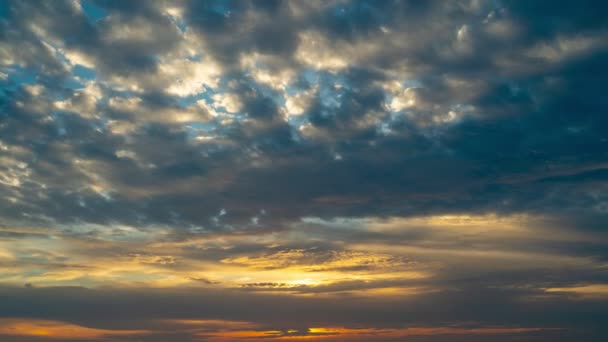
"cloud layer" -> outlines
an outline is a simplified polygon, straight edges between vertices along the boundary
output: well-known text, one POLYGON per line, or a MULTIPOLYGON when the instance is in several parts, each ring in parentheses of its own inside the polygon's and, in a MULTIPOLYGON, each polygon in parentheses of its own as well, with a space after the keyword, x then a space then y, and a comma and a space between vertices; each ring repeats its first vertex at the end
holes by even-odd
POLYGON ((230 341, 243 337, 262 339, 393 340, 436 341, 515 340, 552 341, 559 338, 599 341, 605 333, 608 286, 608 195, 608 140, 607 101, 602 89, 608 78, 608 24, 603 1, 528 2, 516 1, 163 1, 5 1, 0 6, 0 298, 0 334, 10 341, 61 340, 230 341))

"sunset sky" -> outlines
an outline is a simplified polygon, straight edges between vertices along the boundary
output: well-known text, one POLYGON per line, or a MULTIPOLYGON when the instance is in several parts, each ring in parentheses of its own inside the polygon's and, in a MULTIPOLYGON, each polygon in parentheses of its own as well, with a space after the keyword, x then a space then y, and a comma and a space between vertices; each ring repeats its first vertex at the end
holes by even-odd
POLYGON ((605 341, 608 334, 608 5, 606 1, 495 0, 409 1, 141 0, 0 0, 0 342, 114 341, 118 342, 273 341, 325 341, 502 342, 605 341))

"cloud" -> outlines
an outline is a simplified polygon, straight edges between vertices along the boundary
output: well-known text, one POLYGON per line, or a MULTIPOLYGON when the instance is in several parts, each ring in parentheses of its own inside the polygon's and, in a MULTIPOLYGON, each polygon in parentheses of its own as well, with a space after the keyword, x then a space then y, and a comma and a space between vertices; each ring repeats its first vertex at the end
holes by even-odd
MULTIPOLYGON (((548 198, 530 199, 527 195, 557 191, 573 199, 567 193, 587 190, 519 179, 520 173, 545 173, 541 178, 579 166, 572 145, 562 146, 566 138, 598 151, 602 148, 601 120, 596 114, 604 104, 587 102, 586 114, 574 116, 558 109, 568 107, 554 102, 580 103, 577 93, 546 97, 542 94, 588 89, 586 97, 597 98, 581 70, 591 65, 601 66, 601 25, 585 27, 586 36, 576 36, 559 10, 554 15, 564 22, 564 28, 550 26, 556 35, 547 35, 544 28, 523 24, 526 9, 514 4, 451 4, 367 3, 356 6, 337 4, 306 8, 286 1, 271 6, 252 3, 167 4, 159 1, 136 7, 104 2, 95 4, 107 14, 94 23, 87 18, 87 9, 69 2, 65 12, 79 19, 69 24, 58 15, 36 22, 9 17, 14 35, 30 34, 27 40, 48 52, 17 58, 25 50, 3 49, 9 61, 38 59, 36 87, 17 88, 3 98, 13 116, 7 117, 6 133, 2 144, 20 149, 28 131, 37 136, 39 143, 63 152, 64 160, 78 160, 81 166, 69 166, 75 189, 94 189, 101 196, 73 214, 74 219, 99 222, 86 211, 94 202, 117 211, 111 217, 132 225, 137 217, 148 222, 170 223, 169 215, 160 219, 157 207, 170 201, 218 203, 207 210, 171 208, 184 223, 200 225, 221 207, 232 207, 227 219, 242 223, 256 214, 243 208, 277 208, 265 220, 290 221, 306 215, 384 215, 371 205, 360 205, 381 200, 384 213, 407 215, 420 211, 504 210, 517 211, 536 207, 545 212, 553 205, 548 198), (78 64, 95 71, 96 75, 71 92, 44 82, 44 77, 59 77, 61 85, 73 78, 78 64), (358 197, 358 201, 337 206, 334 213, 317 213, 317 198, 358 197), (261 205, 243 202, 244 197, 259 200, 280 183, 286 196, 261 205), (307 63, 300 56, 313 53, 329 53, 344 60, 339 68, 314 65, 334 59, 314 57, 307 63), (523 33, 494 37, 489 24, 517 26, 523 33), (468 56, 461 56, 457 45, 465 41, 477 47, 468 56), (539 135, 546 117, 561 116, 545 129, 554 135, 539 135), (404 19, 415 20, 419 14, 437 19, 415 26, 404 19), (429 169, 457 171, 448 177, 429 176, 429 169), (425 36, 434 36, 445 42, 445 51, 429 43, 425 36), (314 41, 318 44, 333 41, 331 49, 306 45, 314 41), (179 187, 161 188, 180 175, 179 187), (229 32, 245 32, 241 38, 224 39, 229 32), (526 190, 505 192, 500 190, 513 185, 526 190), (504 64, 503 51, 518 65, 504 64), (133 213, 117 214, 125 207, 133 207, 133 213), (456 23, 454 18, 473 20, 468 24, 456 23), (186 11, 189 6, 204 6, 198 11, 186 11), (411 212, 398 204, 409 201, 411 212), (536 63, 537 58, 549 58, 549 63, 536 63), (98 170, 94 176, 81 165, 98 170), (272 39, 272 49, 260 43, 272 39), (418 167, 396 173, 413 164, 418 167), (373 176, 393 173, 389 178, 373 176), (148 196, 142 205, 141 194, 148 196)), ((54 164, 42 152, 30 149, 30 162, 23 157, 13 160, 39 184, 55 183, 31 162, 54 164)), ((90 195, 74 190, 62 201, 61 212, 72 212, 68 203, 90 195)), ((64 222, 39 204, 36 215, 64 222)), ((10 6, 11 14, 30 10, 28 3, 10 6)), ((16 199, 22 188, 12 186, 8 197, 16 199)), ((14 184, 17 173, 12 168, 5 183, 14 184)), ((37 16, 45 16, 45 6, 30 9, 37 16)), ((586 208, 586 203, 569 203, 570 207, 586 208)), ((12 203, 10 212, 23 212, 12 203)), ((587 168, 597 161, 584 159, 587 168)), ((24 70, 35 69, 22 63, 24 70)))
MULTIPOLYGON (((183 324, 204 329, 205 334, 214 334, 209 329, 215 325, 219 331, 234 330, 249 330, 248 325, 261 333, 265 331, 309 330, 312 334, 315 327, 327 327, 325 331, 332 331, 332 326, 346 328, 338 333, 348 335, 356 332, 349 329, 362 329, 371 324, 376 327, 379 338, 385 337, 384 333, 404 329, 409 325, 411 330, 400 332, 415 335, 439 335, 452 333, 470 335, 534 332, 540 325, 548 330, 543 334, 551 339, 551 326, 569 327, 576 323, 586 327, 599 327, 593 323, 601 313, 601 303, 571 301, 558 296, 524 302, 523 306, 516 298, 527 293, 521 290, 501 291, 477 291, 477 296, 467 298, 466 293, 451 292, 425 295, 420 298, 361 301, 353 302, 351 298, 313 298, 299 299, 289 297, 216 292, 206 292, 132 289, 128 290, 88 290, 76 288, 14 289, 4 288, 2 293, 9 296, 2 310, 2 315, 20 315, 23 320, 30 319, 43 320, 48 316, 91 329, 110 331, 124 330, 127 322, 130 330, 148 331, 151 336, 181 329, 186 336, 198 330, 189 331, 183 324), (458 314, 461 322, 472 322, 483 316, 483 323, 445 324, 458 314), (540 314, 548 308, 561 311, 562 315, 540 314), (35 304, 39 309, 35 315, 27 314, 29 306, 35 304), (82 303, 95 307, 95 311, 81 311, 82 303), (509 319, 511 326, 502 328, 499 322, 509 319), (357 310, 364 302, 366 306, 366 311, 357 310), (420 329, 423 320, 429 329, 420 329), (478 308, 474 313, 469 309, 472 305, 478 308), (581 302, 585 304, 586 310, 580 310, 581 302), (264 315, 259 315, 262 304, 264 315), (498 304, 502 310, 494 310, 498 304), (237 322, 234 327, 230 322, 237 322)), ((579 336, 582 332, 567 329, 560 334, 579 336)), ((541 333, 537 340, 543 341, 541 333)))
MULTIPOLYGON (((2 329, 49 331, 63 339, 68 330, 83 338, 204 340, 245 334, 273 338, 357 336, 364 339, 374 334, 425 340, 419 329, 436 329, 438 339, 458 341, 461 333, 475 339, 475 329, 514 329, 533 340, 551 340, 558 332, 536 328, 566 328, 565 336, 590 340, 604 334, 598 322, 605 299, 608 204, 606 193, 606 104, 607 29, 602 2, 589 0, 548 4, 513 1, 326 1, 65 1, 10 1, 0 5, 0 277, 7 301, 2 329), (198 329, 175 333, 184 323, 171 323, 161 332, 150 322, 160 320, 225 320, 225 327, 244 321, 246 326, 223 330, 208 322, 198 329), (105 301, 142 320, 118 325, 105 301), (96 309, 84 314, 67 293, 96 309), (40 311, 33 306, 38 300, 50 307, 40 311)), ((495 336, 509 341, 508 330, 495 336)))

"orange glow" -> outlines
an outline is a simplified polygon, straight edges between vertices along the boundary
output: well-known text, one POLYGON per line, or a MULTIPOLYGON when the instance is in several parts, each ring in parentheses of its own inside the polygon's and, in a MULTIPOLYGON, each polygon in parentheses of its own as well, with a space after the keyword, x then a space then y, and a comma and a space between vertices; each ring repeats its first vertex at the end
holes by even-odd
POLYGON ((229 341, 242 340, 253 341, 284 340, 354 341, 368 341, 374 338, 397 338, 409 336, 459 335, 486 335, 513 334, 556 329, 530 328, 490 327, 474 328, 446 327, 417 327, 398 329, 380 328, 315 327, 302 330, 293 329, 283 330, 276 330, 266 329, 252 322, 217 320, 163 320, 156 331, 142 330, 114 330, 90 328, 70 323, 50 320, 21 319, 0 319, 0 335, 40 337, 55 339, 73 339, 102 340, 120 336, 127 336, 160 333, 166 331, 175 331, 176 325, 181 326, 179 330, 186 333, 203 338, 211 338, 215 341, 229 341))
POLYGON ((90 328, 64 322, 48 320, 30 320, 8 319, 0 319, 0 335, 9 335, 54 338, 59 339, 71 339, 75 338, 82 339, 97 339, 111 336, 147 334, 150 331, 138 330, 111 330, 90 328))
POLYGON ((437 327, 419 327, 399 329, 387 329, 365 328, 356 329, 348 328, 314 327, 316 328, 310 328, 306 331, 290 330, 285 331, 271 330, 257 330, 227 331, 211 334, 203 333, 199 336, 212 337, 218 341, 227 341, 243 339, 251 341, 267 341, 268 339, 285 340, 337 340, 341 341, 348 340, 364 340, 369 341, 370 338, 396 338, 410 336, 456 335, 488 335, 511 334, 531 332, 554 329, 534 328, 517 328, 497 327, 475 328, 437 327))

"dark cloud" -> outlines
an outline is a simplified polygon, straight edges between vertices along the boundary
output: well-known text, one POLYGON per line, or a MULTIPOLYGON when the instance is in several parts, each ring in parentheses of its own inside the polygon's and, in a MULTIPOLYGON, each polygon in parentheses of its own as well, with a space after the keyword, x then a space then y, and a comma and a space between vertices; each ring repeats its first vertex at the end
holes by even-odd
MULTIPOLYGON (((27 288, 3 288, 4 304, 0 312, 2 316, 43 319, 51 318, 99 329, 143 329, 162 330, 162 325, 156 321, 182 319, 220 319, 253 322, 269 328, 280 329, 303 329, 316 326, 340 326, 356 328, 372 325, 384 328, 398 328, 420 325, 441 327, 451 323, 456 316, 462 322, 473 322, 470 327, 496 326, 505 324, 533 327, 538 326, 552 327, 559 326, 567 330, 563 333, 576 335, 589 328, 603 330, 602 325, 605 321, 603 310, 604 302, 591 302, 557 296, 535 299, 524 299, 534 295, 534 291, 472 288, 465 290, 449 290, 439 293, 424 295, 419 298, 384 301, 380 300, 370 301, 365 299, 354 301, 350 298, 321 299, 309 298, 305 299, 282 296, 250 295, 239 292, 221 292, 209 291, 202 293, 189 290, 89 290, 78 288, 49 288, 45 289, 27 288), (84 306, 97 309, 83 311, 84 306)), ((539 336, 540 341, 544 336, 552 338, 550 333, 539 336)))
MULTIPOLYGON (((538 174, 537 178, 556 179, 551 170, 587 167, 602 161, 605 139, 601 112, 607 107, 598 91, 604 79, 601 73, 589 74, 603 68, 603 53, 599 51, 568 59, 549 68, 532 65, 526 73, 504 78, 511 72, 507 66, 491 74, 488 68, 497 68, 499 53, 479 45, 469 57, 475 64, 461 66, 441 57, 443 53, 429 46, 431 58, 427 60, 406 48, 399 56, 389 45, 373 64, 344 70, 339 79, 343 89, 334 90, 335 77, 317 79, 325 93, 320 91, 303 117, 324 139, 303 138, 297 128, 283 123, 278 93, 265 93, 255 84, 234 88, 244 106, 242 111, 259 124, 242 123, 224 131, 229 144, 211 142, 199 147, 191 144, 185 130, 174 123, 150 123, 128 137, 98 130, 108 118, 129 124, 144 120, 147 111, 185 110, 176 99, 155 88, 139 96, 143 112, 115 111, 98 102, 95 117, 83 117, 86 113, 62 114, 50 122, 41 118, 53 99, 47 100, 32 112, 14 106, 31 96, 19 90, 8 97, 5 142, 23 146, 25 139, 31 140, 33 157, 61 168, 62 173, 48 174, 48 183, 55 183, 66 172, 76 172, 67 160, 75 158, 93 159, 103 166, 105 180, 114 186, 113 201, 87 200, 107 207, 102 210, 115 220, 132 222, 132 214, 119 214, 126 205, 143 211, 140 217, 154 217, 164 222, 156 210, 147 213, 142 207, 155 208, 180 202, 179 208, 171 208, 186 222, 201 224, 222 207, 233 207, 232 218, 248 206, 273 208, 273 217, 291 220, 304 215, 407 215, 415 212, 497 210, 509 203, 505 210, 548 209, 553 205, 548 198, 529 198, 556 191, 565 194, 586 190, 572 186, 565 188, 553 181, 533 182, 518 179, 524 173, 538 174), (394 117, 387 109, 391 96, 381 86, 400 58, 429 71, 415 74, 421 87, 412 88, 415 104, 405 112, 410 119, 394 117), (471 106, 456 122, 437 126, 432 119, 442 111, 454 111, 455 106, 471 106), (210 176, 228 169, 233 173, 217 190, 209 191, 210 176), (335 197, 358 198, 333 207, 318 208, 317 199, 335 197), (131 191, 148 192, 151 186, 157 189, 142 202, 130 202, 131 191), (474 86, 479 92, 464 96, 450 80, 463 87, 474 86), (160 188, 178 177, 184 191, 160 188), (479 88, 461 77, 472 73, 481 76, 479 88), (138 159, 117 158, 117 151, 130 150, 138 159), (216 202, 209 210, 187 209, 186 202, 199 208, 216 202), (61 147, 65 159, 60 162, 52 146, 61 147), (273 167, 250 167, 258 159, 273 167), (452 170, 449 176, 441 174, 444 169, 452 170), (378 131, 381 125, 391 133, 378 131), (409 201, 409 209, 400 204, 409 201)), ((242 53, 277 54, 291 60, 299 43, 294 30, 319 29, 322 34, 354 44, 365 40, 372 46, 383 39, 381 27, 409 38, 408 25, 394 18, 425 16, 444 20, 425 23, 416 30, 458 43, 458 30, 468 24, 461 37, 492 45, 490 37, 478 37, 484 17, 519 22, 538 9, 513 3, 458 6, 432 3, 424 5, 387 2, 334 5, 303 9, 292 3, 222 2, 194 2, 185 10, 187 24, 198 29, 212 54, 222 53, 221 63, 238 60, 242 53)), ((57 44, 90 55, 100 75, 125 77, 132 73, 155 74, 159 58, 177 47, 183 38, 168 16, 165 3, 127 4, 95 2, 109 14, 93 25, 73 5, 28 7, 27 3, 10 5, 12 13, 30 12, 46 19, 41 22, 48 38, 61 41, 57 44), (62 20, 67 15, 78 20, 62 20)), ((565 8, 547 10, 552 21, 526 19, 526 39, 510 49, 516 63, 525 63, 524 54, 536 44, 552 44, 551 39, 570 34, 580 21, 578 16, 567 17, 565 8)), ((11 17, 11 30, 40 48, 41 38, 32 33, 27 21, 11 17)), ((57 215, 51 211, 43 214, 62 222, 61 212, 79 211, 72 217, 98 222, 86 209, 76 209, 57 200, 57 215)), ((27 55, 50 66, 67 77, 65 66, 48 54, 27 55)), ((601 22, 584 24, 585 35, 602 34, 601 22)), ((88 183, 83 175, 70 177, 75 187, 88 183)), ((59 90, 44 84, 44 93, 59 90)), ((563 205, 586 207, 587 203, 563 205)))

